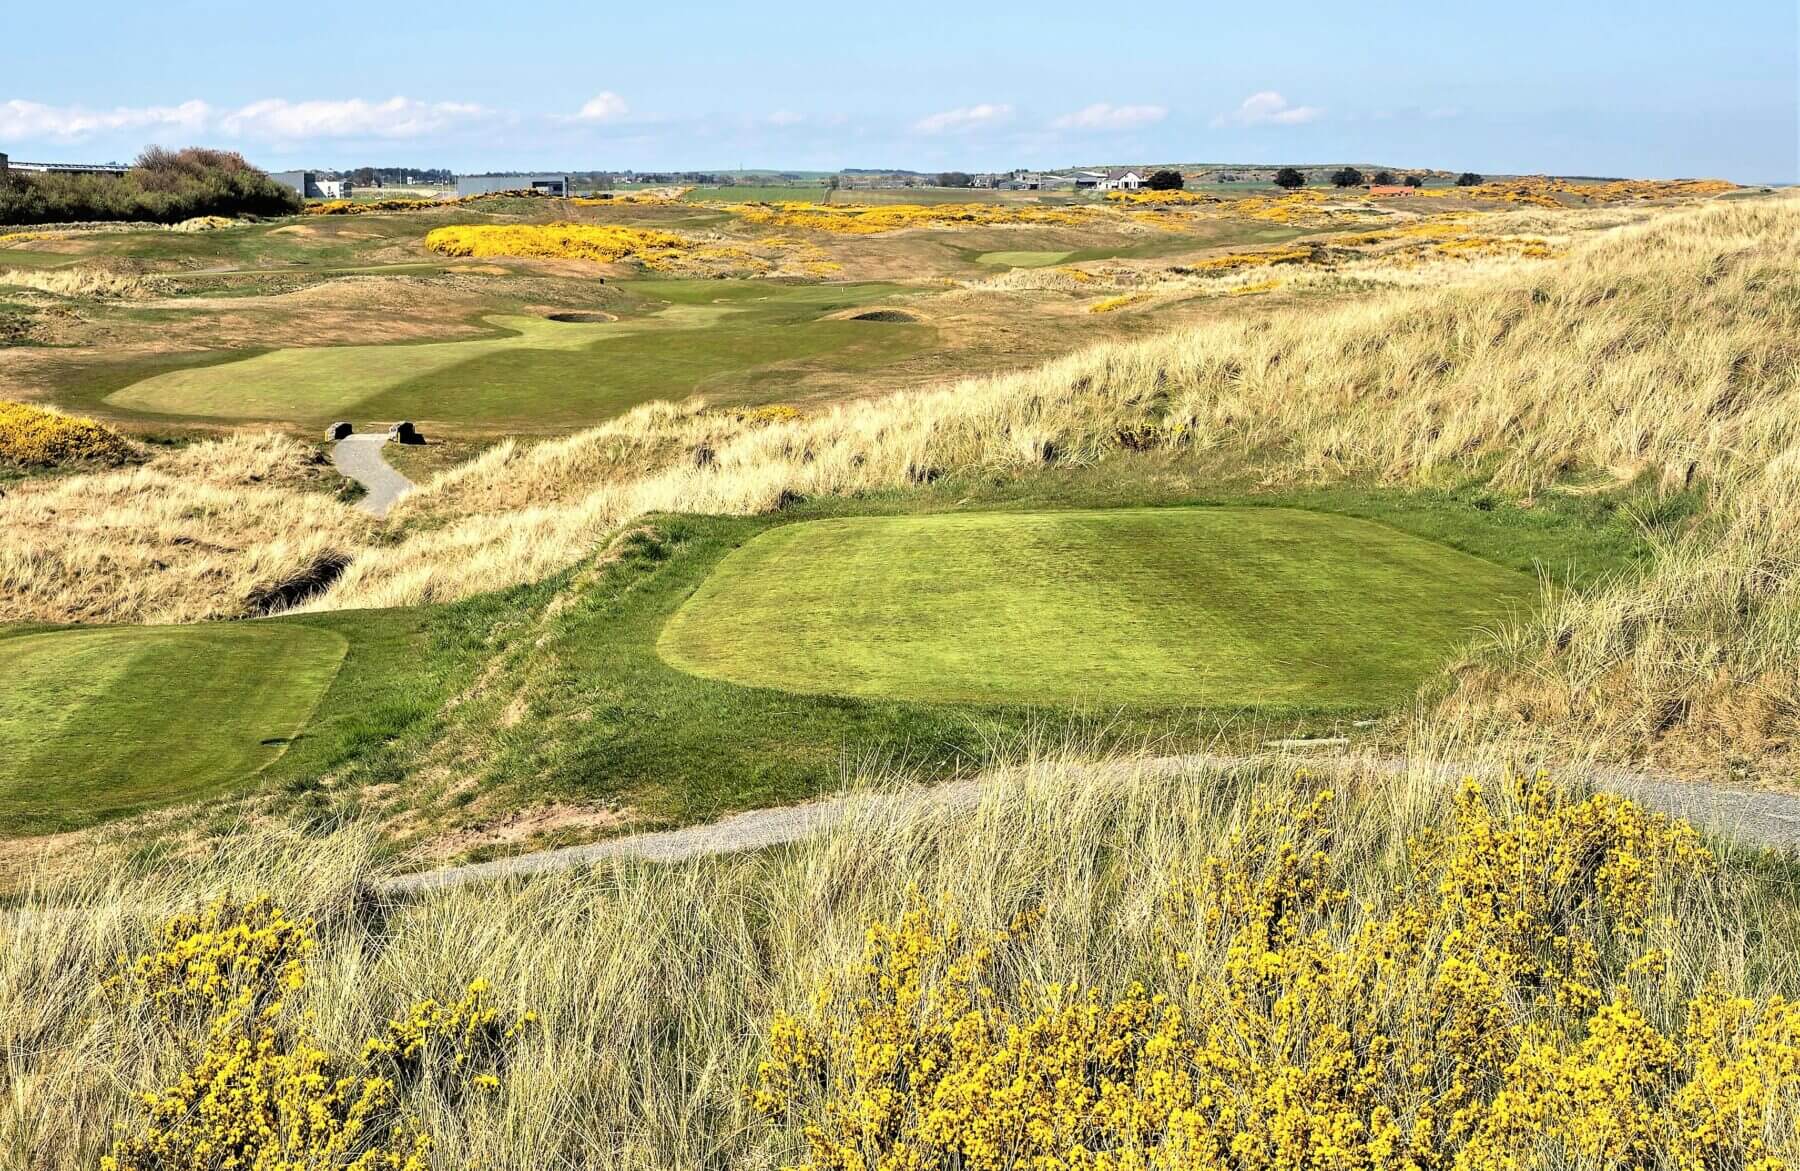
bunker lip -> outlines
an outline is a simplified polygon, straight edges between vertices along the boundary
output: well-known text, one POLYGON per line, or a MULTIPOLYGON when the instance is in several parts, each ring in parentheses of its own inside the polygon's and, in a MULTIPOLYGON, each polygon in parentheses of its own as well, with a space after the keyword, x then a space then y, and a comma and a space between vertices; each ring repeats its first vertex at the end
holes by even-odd
POLYGON ((853 311, 842 319, 853 321, 888 323, 922 323, 925 319, 917 313, 908 310, 892 308, 878 308, 853 311))
POLYGON ((600 311, 563 311, 545 315, 546 320, 559 323, 592 324, 617 322, 618 318, 612 314, 600 311))

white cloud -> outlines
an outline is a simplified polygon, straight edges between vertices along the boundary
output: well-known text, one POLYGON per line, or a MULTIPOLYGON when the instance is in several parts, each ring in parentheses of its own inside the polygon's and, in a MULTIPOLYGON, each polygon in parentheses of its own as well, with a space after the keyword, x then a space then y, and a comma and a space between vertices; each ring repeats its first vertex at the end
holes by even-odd
POLYGON ((620 119, 629 112, 629 106, 621 96, 611 91, 602 91, 583 105, 575 117, 581 121, 602 122, 620 119))
POLYGON ((92 137, 97 134, 128 130, 198 130, 206 125, 212 111, 204 102, 192 100, 176 106, 118 107, 108 110, 92 110, 77 106, 53 106, 16 99, 0 103, 0 139, 74 141, 92 137))
POLYGON ((229 112, 219 119, 218 126, 227 135, 266 140, 302 140, 328 138, 408 138, 426 135, 485 116, 488 112, 476 104, 450 102, 429 103, 398 96, 378 103, 359 99, 290 102, 282 98, 258 101, 229 112))
POLYGON ((921 119, 913 124, 914 131, 925 134, 962 133, 986 126, 1003 124, 1013 117, 1013 107, 1006 104, 989 104, 985 103, 936 113, 921 119))
POLYGON ((1257 125, 1295 125, 1314 121, 1323 115, 1323 108, 1308 106, 1293 106, 1277 91, 1261 91, 1245 99, 1237 110, 1216 116, 1213 120, 1214 127, 1230 125, 1252 126, 1257 125))
POLYGON ((1106 103, 1094 103, 1080 110, 1056 118, 1051 124, 1053 128, 1064 130, 1120 130, 1161 122, 1167 115, 1167 109, 1159 105, 1136 105, 1116 106, 1106 103))

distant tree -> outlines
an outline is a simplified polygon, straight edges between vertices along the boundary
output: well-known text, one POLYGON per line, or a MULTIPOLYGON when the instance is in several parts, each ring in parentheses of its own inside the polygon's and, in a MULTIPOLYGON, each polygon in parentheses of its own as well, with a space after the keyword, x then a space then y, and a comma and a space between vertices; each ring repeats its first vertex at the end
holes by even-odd
POLYGON ((1408 174, 1404 179, 1405 186, 1412 188, 1419 188, 1424 185, 1424 181, 1422 177, 1416 174, 1408 174))
POLYGON ((835 191, 841 188, 841 176, 837 175, 833 175, 828 178, 826 186, 828 190, 835 191))
POLYGON ((1456 185, 1462 187, 1469 187, 1479 185, 1484 182, 1483 176, 1477 173, 1471 172, 1465 172, 1460 175, 1456 181, 1456 185))
POLYGON ((1293 190, 1306 185, 1306 178, 1298 169, 1291 167, 1282 167, 1276 173, 1273 180, 1276 185, 1285 189, 1293 190))
POLYGON ((967 188, 973 186, 973 177, 968 173, 957 171, 939 173, 935 179, 935 184, 940 187, 955 188, 967 188))
POLYGON ((1361 185, 1364 177, 1358 169, 1351 167, 1344 167, 1334 172, 1331 176, 1331 181, 1336 187, 1347 188, 1361 185))
POLYGON ((1181 172, 1171 169, 1159 169, 1148 176, 1145 182, 1145 186, 1152 190, 1179 190, 1185 187, 1185 179, 1181 172))
POLYGON ((1393 186, 1397 181, 1395 175, 1390 171, 1384 169, 1376 172, 1372 180, 1372 184, 1383 186, 1393 186))

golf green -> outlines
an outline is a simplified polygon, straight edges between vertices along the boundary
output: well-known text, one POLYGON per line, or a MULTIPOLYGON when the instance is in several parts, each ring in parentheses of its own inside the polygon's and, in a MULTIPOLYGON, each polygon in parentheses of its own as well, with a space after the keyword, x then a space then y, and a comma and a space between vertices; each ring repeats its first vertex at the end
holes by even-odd
POLYGON ((695 675, 786 690, 936 701, 1060 705, 1075 703, 1299 709, 1373 708, 1402 700, 1474 631, 1534 604, 1538 585, 1525 575, 1373 522, 1337 515, 1273 508, 1141 509, 856 518, 803 522, 770 530, 729 554, 664 628, 657 647, 666 661, 695 675))
POLYGON ((248 622, 193 626, 83 628, 0 637, 0 834, 41 833, 74 829, 134 811, 212 795, 255 773, 274 760, 304 727, 344 659, 348 644, 340 633, 295 624, 248 622))

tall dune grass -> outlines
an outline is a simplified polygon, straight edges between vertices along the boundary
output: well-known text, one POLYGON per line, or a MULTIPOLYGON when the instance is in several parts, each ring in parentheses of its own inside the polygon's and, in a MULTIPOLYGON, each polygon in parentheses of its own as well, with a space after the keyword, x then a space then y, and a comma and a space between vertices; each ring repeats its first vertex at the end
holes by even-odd
MULTIPOLYGON (((1346 769, 1300 780, 1282 763, 1226 772, 1140 770, 1127 763, 1096 774, 1051 757, 991 780, 975 809, 870 803, 828 835, 794 847, 671 865, 620 862, 512 883, 393 899, 372 893, 373 842, 354 829, 323 838, 260 833, 224 842, 202 858, 128 868, 91 866, 77 879, 49 879, 0 917, 0 1165, 23 1168, 91 1167, 116 1136, 138 1126, 137 1091, 165 1084, 182 1064, 176 1039, 112 1011, 96 989, 120 955, 148 949, 158 920, 220 896, 271 892, 293 915, 314 917, 319 940, 300 1001, 322 1046, 349 1053, 391 1014, 422 996, 452 999, 475 978, 487 978, 507 1015, 533 1009, 542 1021, 514 1051, 497 1094, 461 1102, 417 1086, 402 1105, 434 1136, 432 1167, 652 1168, 769 1167, 796 1162, 801 1134, 757 1119, 748 1096, 775 1012, 809 1013, 820 979, 853 975, 871 922, 895 920, 919 896, 972 931, 1004 926, 1023 910, 1037 910, 1038 926, 1005 960, 1014 976, 1123 993, 1130 981, 1179 982, 1164 957, 1171 885, 1200 881, 1208 855, 1229 853, 1231 829, 1258 826, 1250 806, 1304 808, 1321 786, 1337 790, 1327 817, 1331 858, 1350 878, 1348 929, 1392 910, 1406 881, 1406 839, 1450 825, 1452 788, 1427 772, 1397 781, 1346 769)), ((1666 977, 1630 977, 1651 1024, 1678 1030, 1681 1004, 1711 977, 1728 993, 1758 998, 1800 992, 1800 975, 1791 960, 1800 931, 1791 889, 1754 867, 1735 865, 1679 888, 1656 871, 1650 889, 1659 915, 1642 945, 1667 947, 1666 977)), ((1495 775, 1486 777, 1496 818, 1531 819, 1495 775)), ((1451 975, 1432 943, 1418 973, 1422 988, 1451 975)), ((1515 1004, 1516 1020, 1547 1020, 1528 997, 1515 1004)), ((1775 1138, 1800 1102, 1778 1099, 1775 1138)), ((1328 1038, 1296 1036, 1296 1054, 1328 1038)))

